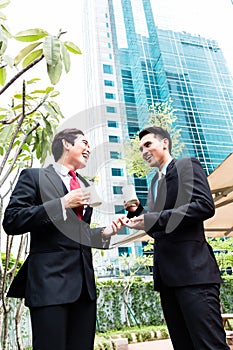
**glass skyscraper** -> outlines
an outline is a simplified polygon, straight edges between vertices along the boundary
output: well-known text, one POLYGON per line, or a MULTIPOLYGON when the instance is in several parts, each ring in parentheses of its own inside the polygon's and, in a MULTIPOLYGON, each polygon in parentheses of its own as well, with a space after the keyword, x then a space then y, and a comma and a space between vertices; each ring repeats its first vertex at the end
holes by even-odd
MULTIPOLYGON (((84 14, 85 47, 83 51, 85 64, 86 88, 87 93, 85 123, 82 117, 85 128, 90 130, 90 136, 96 150, 95 157, 96 167, 92 165, 92 170, 101 168, 100 164, 105 164, 100 173, 101 183, 108 202, 108 214, 124 212, 121 200, 121 188, 129 179, 126 172, 125 162, 121 159, 122 147, 126 140, 147 124, 149 116, 148 107, 154 103, 172 100, 177 119, 176 127, 181 130, 181 137, 184 144, 183 155, 196 157, 200 160, 207 175, 214 170, 232 150, 233 138, 233 79, 228 69, 221 49, 216 41, 197 35, 165 29, 157 28, 151 5, 150 0, 83 0, 84 14), (109 209, 109 199, 113 209, 109 209), (93 135, 98 135, 98 140, 93 135)), ((134 179, 138 195, 144 202, 147 189, 147 179, 134 179)))

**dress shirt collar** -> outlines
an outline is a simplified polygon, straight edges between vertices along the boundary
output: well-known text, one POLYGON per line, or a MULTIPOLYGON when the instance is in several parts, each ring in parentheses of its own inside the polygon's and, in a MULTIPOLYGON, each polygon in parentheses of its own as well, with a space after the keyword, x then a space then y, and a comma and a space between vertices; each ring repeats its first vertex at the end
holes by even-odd
POLYGON ((69 172, 70 169, 59 163, 56 163, 56 161, 53 165, 54 168, 57 173, 61 176, 67 176, 69 172))
POLYGON ((165 163, 159 172, 164 176, 166 175, 167 168, 170 163, 171 162, 173 158, 170 156, 166 163, 165 163))

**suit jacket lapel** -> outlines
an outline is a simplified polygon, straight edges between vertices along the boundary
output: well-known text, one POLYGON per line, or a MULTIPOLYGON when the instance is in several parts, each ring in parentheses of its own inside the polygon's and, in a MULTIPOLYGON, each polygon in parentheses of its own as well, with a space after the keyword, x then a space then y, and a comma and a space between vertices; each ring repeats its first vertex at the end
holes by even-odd
POLYGON ((50 183, 53 188, 55 189, 59 196, 64 196, 64 194, 68 192, 63 182, 60 177, 56 172, 53 166, 51 165, 50 165, 46 168, 45 169, 45 175, 47 179, 50 183))

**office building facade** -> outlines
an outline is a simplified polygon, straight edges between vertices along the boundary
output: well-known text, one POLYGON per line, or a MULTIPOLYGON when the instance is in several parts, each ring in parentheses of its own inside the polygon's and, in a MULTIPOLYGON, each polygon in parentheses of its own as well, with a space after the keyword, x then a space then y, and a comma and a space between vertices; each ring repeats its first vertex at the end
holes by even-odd
MULTIPOLYGON (((83 3, 85 43, 83 51, 85 66, 86 88, 87 92, 85 118, 81 118, 85 129, 89 131, 90 139, 94 149, 94 160, 88 170, 99 177, 99 187, 105 208, 97 214, 97 221, 106 221, 106 211, 110 216, 124 212, 121 193, 122 185, 134 181, 140 200, 145 203, 147 188, 147 179, 128 178, 125 161, 122 157, 125 141, 148 123, 148 108, 152 103, 172 101, 177 119, 175 126, 181 130, 181 139, 184 144, 183 155, 198 157, 208 176, 232 150, 233 138, 233 79, 228 69, 221 49, 216 41, 197 35, 158 28, 149 0, 85 0, 83 3)), ((120 253, 133 251, 135 246, 130 249, 126 247, 120 248, 120 253)), ((140 252, 140 243, 136 243, 136 254, 140 252)))

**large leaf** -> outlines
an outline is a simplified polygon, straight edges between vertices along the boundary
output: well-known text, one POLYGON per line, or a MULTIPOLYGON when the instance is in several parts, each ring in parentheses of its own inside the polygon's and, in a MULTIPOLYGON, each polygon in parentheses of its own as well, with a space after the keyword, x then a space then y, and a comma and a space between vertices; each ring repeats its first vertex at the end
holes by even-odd
POLYGON ((43 42, 38 42, 36 43, 30 44, 21 50, 18 55, 14 58, 14 63, 16 67, 30 52, 31 52, 38 46, 43 42))
POLYGON ((31 42, 36 41, 45 37, 48 36, 48 32, 42 29, 36 28, 35 29, 31 29, 17 33, 14 37, 16 40, 24 42, 31 42))
POLYGON ((0 0, 0 8, 4 8, 10 4, 10 0, 0 0))
POLYGON ((65 69, 65 70, 67 74, 70 70, 70 65, 71 65, 69 52, 67 50, 63 43, 61 45, 62 50, 61 50, 63 62, 65 69))
POLYGON ((6 77, 6 68, 5 67, 1 67, 0 70, 0 83, 3 87, 5 85, 6 77))
POLYGON ((47 70, 50 80, 53 85, 56 85, 59 81, 61 76, 62 70, 62 63, 63 62, 59 61, 56 66, 48 65, 47 63, 47 70))
POLYGON ((64 44, 68 51, 69 51, 75 54, 82 54, 82 53, 79 47, 74 44, 73 42, 67 41, 65 42, 64 43, 64 44))
POLYGON ((45 39, 43 47, 43 51, 46 61, 49 66, 56 66, 60 60, 60 42, 56 37, 52 36, 47 36, 45 39))
POLYGON ((4 31, 0 28, 0 55, 1 57, 4 53, 7 47, 7 37, 4 31))
POLYGON ((43 55, 43 50, 41 49, 37 49, 39 50, 36 50, 32 52, 26 57, 22 63, 23 68, 27 66, 32 62, 35 61, 35 60, 43 55))

